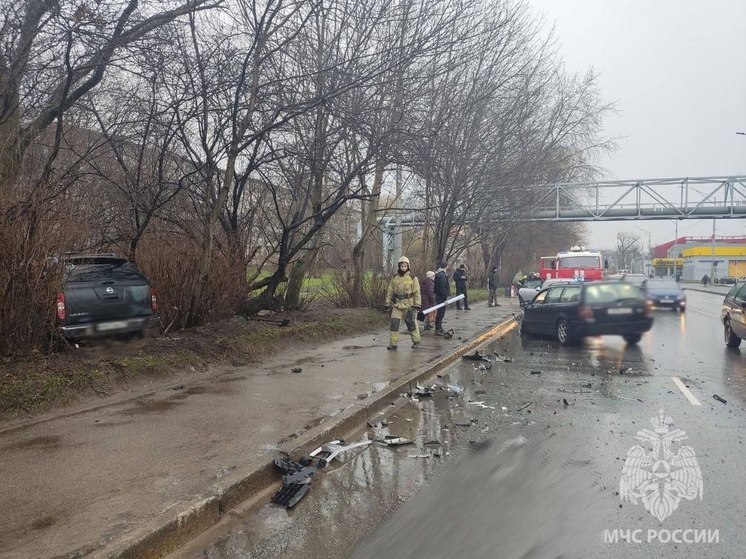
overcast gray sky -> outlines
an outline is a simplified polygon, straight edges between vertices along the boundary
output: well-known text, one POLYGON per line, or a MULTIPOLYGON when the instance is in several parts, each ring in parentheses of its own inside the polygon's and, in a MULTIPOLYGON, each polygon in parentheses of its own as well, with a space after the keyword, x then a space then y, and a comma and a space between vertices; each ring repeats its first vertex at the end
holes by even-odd
MULTIPOLYGON (((582 72, 591 67, 600 73, 600 86, 606 99, 615 101, 619 114, 606 120, 607 135, 618 137, 619 149, 599 162, 607 171, 604 179, 641 179, 746 174, 746 136, 735 135, 737 131, 746 131, 746 0, 527 0, 533 9, 544 16, 547 30, 554 24, 559 49, 569 71, 582 72)), ((653 245, 673 239, 675 226, 673 221, 641 221, 593 223, 588 225, 589 244, 601 248, 614 246, 618 231, 630 231, 639 235, 647 245, 648 235, 632 227, 636 225, 651 232, 653 245)), ((679 235, 711 235, 712 220, 686 220, 679 222, 679 235)), ((717 220, 717 235, 746 235, 746 220, 717 220)))

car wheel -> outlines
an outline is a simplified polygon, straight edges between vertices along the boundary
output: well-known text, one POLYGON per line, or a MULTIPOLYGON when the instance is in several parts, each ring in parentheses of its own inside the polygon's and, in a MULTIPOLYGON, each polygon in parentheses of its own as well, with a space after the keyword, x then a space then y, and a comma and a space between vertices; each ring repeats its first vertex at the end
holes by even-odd
POLYGON ((624 335, 623 338, 628 344, 633 345, 639 343, 642 337, 642 334, 638 333, 634 334, 632 334, 624 335))
POLYGON ((556 330, 557 337, 559 341, 562 345, 570 345, 573 341, 570 335, 569 326, 566 320, 562 319, 557 321, 556 330))
POLYGON ((724 341, 728 347, 736 348, 740 346, 741 340, 732 330, 729 321, 725 321, 724 326, 724 341))

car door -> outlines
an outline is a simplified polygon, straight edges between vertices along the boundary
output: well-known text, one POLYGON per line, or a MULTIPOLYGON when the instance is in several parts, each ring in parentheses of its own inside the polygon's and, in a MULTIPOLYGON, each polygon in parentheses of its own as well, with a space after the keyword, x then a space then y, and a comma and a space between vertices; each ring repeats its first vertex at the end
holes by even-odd
POLYGON ((543 307, 544 300, 547 294, 548 290, 545 290, 538 293, 532 301, 527 303, 526 307, 524 309, 524 315, 522 321, 522 330, 525 332, 539 333, 540 318, 543 307))
POLYGON ((545 334, 554 335, 556 330, 556 323, 561 307, 561 296, 564 286, 558 286, 550 287, 545 298, 540 315, 539 326, 539 331, 545 334))
POLYGON ((741 338, 746 338, 746 284, 743 284, 734 297, 730 310, 730 314, 731 328, 736 335, 741 338))
POLYGON ((570 323, 574 322, 577 320, 580 297, 582 287, 579 285, 570 285, 565 287, 561 295, 558 310, 557 317, 565 318, 570 323))

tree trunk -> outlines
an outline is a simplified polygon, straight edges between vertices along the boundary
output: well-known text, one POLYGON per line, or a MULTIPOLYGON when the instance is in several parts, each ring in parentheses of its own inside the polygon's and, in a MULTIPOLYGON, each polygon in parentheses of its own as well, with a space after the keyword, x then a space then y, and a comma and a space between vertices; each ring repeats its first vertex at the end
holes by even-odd
POLYGON ((383 158, 378 158, 376 162, 374 180, 369 201, 363 203, 367 208, 360 238, 353 249, 352 255, 353 265, 353 279, 352 302, 353 306, 358 307, 363 306, 364 302, 364 288, 365 256, 366 248, 378 224, 378 216, 375 210, 377 209, 380 196, 384 172, 384 162, 383 158))
POLYGON ((303 282, 309 269, 311 268, 319 251, 318 247, 314 242, 314 246, 308 250, 305 254, 294 263, 289 277, 287 289, 285 295, 285 309, 294 310, 301 308, 302 304, 300 298, 303 282))

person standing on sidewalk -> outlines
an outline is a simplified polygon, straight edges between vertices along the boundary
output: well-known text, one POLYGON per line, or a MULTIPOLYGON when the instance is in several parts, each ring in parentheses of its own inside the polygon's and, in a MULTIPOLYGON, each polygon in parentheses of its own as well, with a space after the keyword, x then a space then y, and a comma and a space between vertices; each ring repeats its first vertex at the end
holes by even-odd
MULTIPOLYGON (((421 287, 422 297, 422 304, 425 309, 435 306, 436 303, 434 291, 435 284, 434 280, 435 276, 435 272, 427 270, 425 279, 423 279, 421 287)), ((433 329, 437 311, 432 311, 424 317, 425 330, 433 329)))
MULTIPOLYGON (((456 295, 464 294, 464 310, 471 310, 468 304, 467 286, 468 278, 466 271, 465 264, 461 264, 459 268, 454 272, 453 277, 456 287, 456 295)), ((457 301, 457 310, 461 310, 461 302, 457 301)))
MULTIPOLYGON (((435 274, 434 281, 434 292, 436 304, 444 303, 450 297, 450 290, 449 281, 447 273, 447 262, 443 260, 435 274)), ((443 306, 437 310, 435 324, 435 330, 434 334, 441 336, 445 334, 442 324, 443 319, 445 315, 446 308, 443 306)))
POLYGON ((386 295, 386 307, 391 308, 390 331, 390 342, 386 350, 396 350, 398 345, 398 339, 400 324, 403 318, 412 339, 412 348, 418 348, 420 344, 420 337, 416 317, 422 303, 419 281, 417 277, 413 277, 410 273, 410 263, 408 257, 402 256, 398 262, 398 270, 389 283, 386 295))
POLYGON ((498 306, 496 298, 498 296, 496 295, 498 286, 497 273, 497 267, 493 266, 490 271, 488 277, 489 301, 489 307, 498 306))

